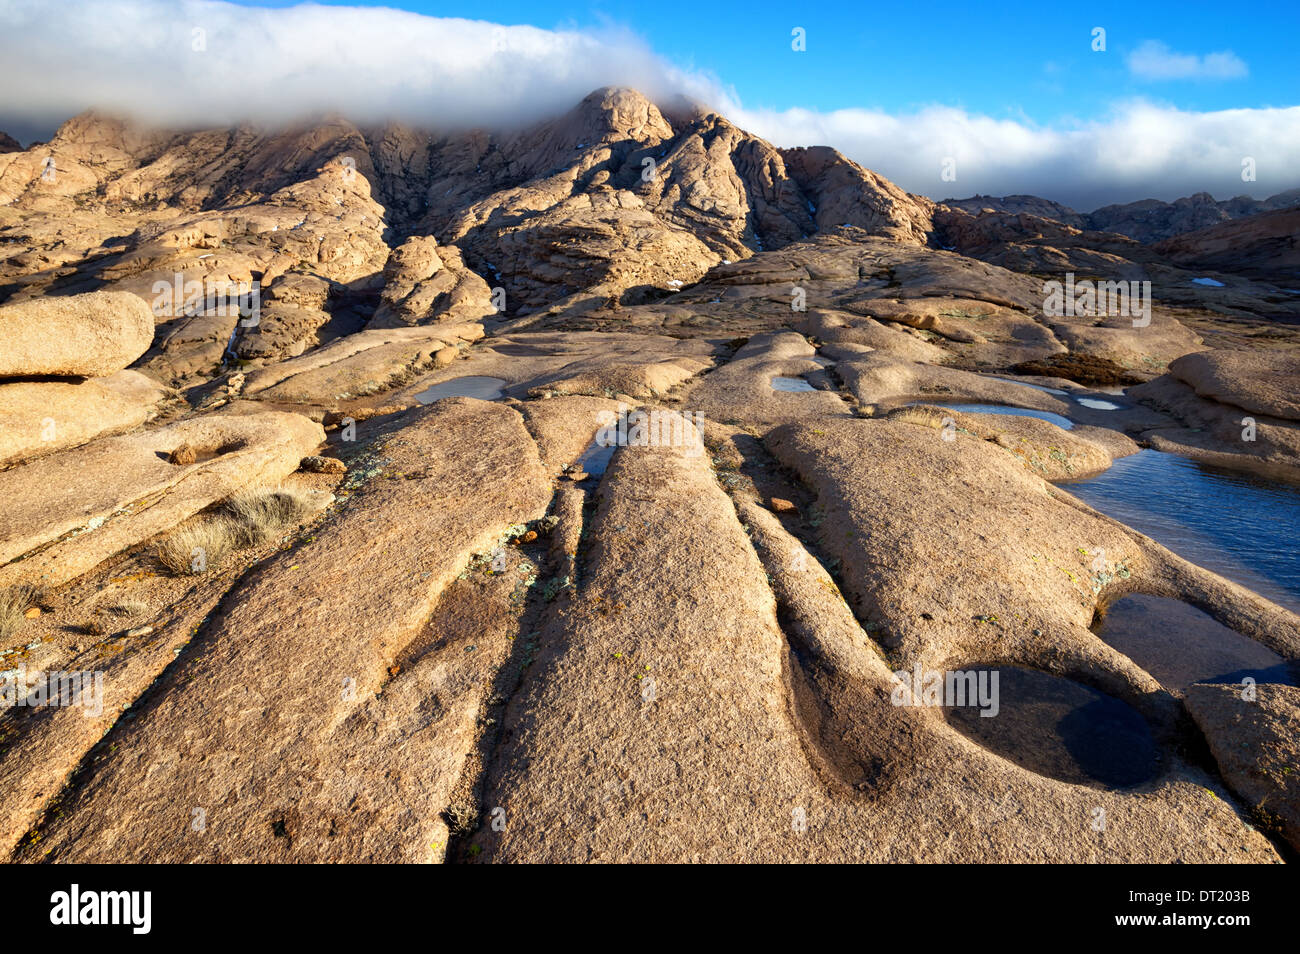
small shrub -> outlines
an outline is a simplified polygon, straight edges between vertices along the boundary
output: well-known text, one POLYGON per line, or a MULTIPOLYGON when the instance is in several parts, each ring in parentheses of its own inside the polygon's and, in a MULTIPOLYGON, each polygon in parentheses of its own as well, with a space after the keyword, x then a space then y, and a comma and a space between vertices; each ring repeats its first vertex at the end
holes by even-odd
POLYGON ((80 626, 80 630, 84 635, 99 636, 103 636, 108 634, 110 627, 105 623, 103 619, 97 616, 91 616, 80 626))
POLYGON ((195 463, 199 456, 197 449, 193 446, 187 443, 182 443, 172 450, 169 456, 169 462, 178 465, 187 465, 195 463))
POLYGON ((470 834, 476 829, 478 822, 478 811, 471 805, 464 802, 458 802, 449 806, 444 813, 444 818, 452 834, 463 836, 470 834))

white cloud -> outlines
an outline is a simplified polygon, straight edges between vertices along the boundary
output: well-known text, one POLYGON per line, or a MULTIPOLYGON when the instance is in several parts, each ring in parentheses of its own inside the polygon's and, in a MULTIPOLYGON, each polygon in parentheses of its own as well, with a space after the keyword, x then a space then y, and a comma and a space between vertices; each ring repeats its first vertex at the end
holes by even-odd
POLYGON ((1151 198, 1169 200, 1204 190, 1222 198, 1245 194, 1262 197, 1300 185, 1300 107, 1192 112, 1139 100, 1121 104, 1109 116, 1066 129, 1037 127, 1023 120, 998 119, 945 107, 934 107, 903 116, 856 108, 826 112, 735 109, 733 121, 780 146, 829 144, 909 190, 935 198, 1034 193, 1086 211, 1105 204, 1151 198), (1254 158, 1259 181, 1248 183, 1241 180, 1243 158, 1254 158), (956 182, 941 180, 943 161, 950 157, 956 160, 956 182))
MULTIPOLYGON (((628 85, 662 101, 680 92, 707 103, 743 127, 782 146, 829 144, 912 191, 936 197, 1033 192, 1081 208, 1148 197, 1169 199, 1199 191, 1262 196, 1300 185, 1300 107, 1195 113, 1140 101, 1123 104, 1108 116, 1064 129, 937 106, 902 115, 863 109, 778 111, 744 107, 735 94, 710 75, 679 69, 626 30, 551 30, 427 16, 389 9, 308 5, 281 9, 249 8, 211 0, 64 0, 0 0, 0 129, 51 128, 90 106, 166 124, 212 126, 248 119, 274 121, 327 110, 365 123, 395 117, 426 127, 495 126, 535 120, 564 111, 600 85, 628 85), (1241 161, 1255 158, 1260 181, 1241 182, 1241 161), (956 158, 956 182, 940 179, 941 163, 956 158)), ((1216 54, 1196 61, 1202 71, 1216 54)))
POLYGON ((655 97, 683 90, 700 96, 719 88, 705 76, 678 71, 626 30, 562 31, 453 18, 436 18, 394 9, 305 5, 279 9, 248 7, 209 0, 70 0, 6 0, 0 4, 0 86, 4 113, 30 121, 65 118, 91 105, 157 122, 213 125, 247 119, 274 121, 323 110, 362 120, 396 118, 432 125, 497 125, 527 120, 571 107, 594 88, 627 84, 655 97))
POLYGON ((1153 80, 1208 79, 1227 79, 1244 78, 1248 73, 1247 65, 1233 51, 1221 51, 1200 56, 1175 52, 1158 40, 1147 40, 1127 56, 1127 64, 1130 72, 1139 78, 1153 80))

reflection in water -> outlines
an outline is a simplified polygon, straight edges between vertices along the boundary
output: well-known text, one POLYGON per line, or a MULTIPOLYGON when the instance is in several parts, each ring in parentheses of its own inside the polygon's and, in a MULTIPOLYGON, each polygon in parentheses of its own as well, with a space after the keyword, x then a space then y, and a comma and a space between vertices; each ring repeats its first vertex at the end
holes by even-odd
POLYGON ((1149 673, 1167 689, 1180 694, 1196 682, 1239 683, 1247 676, 1259 683, 1291 683, 1293 678, 1286 660, 1259 643, 1222 625, 1200 610, 1178 600, 1143 594, 1131 594, 1116 601, 1107 609, 1097 633, 1099 637, 1149 673))
POLYGON ((437 383, 415 395, 416 400, 423 404, 428 404, 444 398, 453 397, 467 397, 485 400, 499 400, 503 395, 503 390, 507 382, 503 379, 486 376, 464 376, 437 383))
POLYGON ((1300 612, 1300 551, 1295 542, 1296 527, 1300 527, 1300 488, 1203 464, 1178 455, 1146 449, 1115 461, 1111 468, 1096 477, 1061 484, 1064 488, 1098 510, 1155 539, 1188 560, 1233 580, 1294 611, 1300 612))
POLYGON ((992 404, 978 404, 919 402, 913 402, 913 405, 923 403, 963 412, 976 413, 1002 414, 1007 415, 1033 417, 1050 422, 1066 430, 1071 429, 1075 424, 1064 416, 1047 411, 992 404))
POLYGON ((1126 703, 1085 685, 1036 670, 1003 666, 995 667, 999 673, 999 711, 995 718, 982 718, 975 707, 947 707, 942 710, 953 727, 987 749, 1031 771, 1068 782, 1123 787, 1136 785, 1155 777, 1159 767, 1159 752, 1144 718, 1126 703))

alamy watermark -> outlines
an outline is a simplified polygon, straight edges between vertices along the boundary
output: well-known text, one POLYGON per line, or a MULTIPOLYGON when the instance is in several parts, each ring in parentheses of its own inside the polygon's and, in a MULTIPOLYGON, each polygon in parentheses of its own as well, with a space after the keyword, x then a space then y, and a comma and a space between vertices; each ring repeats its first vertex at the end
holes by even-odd
POLYGON ((946 671, 924 670, 918 662, 912 672, 899 671, 894 674, 898 682, 891 695, 891 702, 896 706, 933 707, 978 707, 981 717, 995 717, 999 710, 999 670, 946 671))
POLYGON ((200 314, 219 317, 239 317, 241 327, 249 328, 259 325, 261 300, 260 281, 244 282, 209 283, 196 280, 186 281, 183 273, 176 273, 171 281, 161 280, 154 283, 151 289, 154 295, 151 307, 156 317, 180 317, 200 314))
POLYGON ((0 674, 0 709, 20 707, 81 707, 86 717, 99 717, 103 711, 103 671, 36 671, 30 674, 25 665, 20 666, 0 674))
POLYGON ((601 447, 625 447, 629 446, 682 448, 686 457, 702 456, 704 450, 702 431, 704 416, 701 412, 653 410, 648 411, 629 411, 626 405, 620 404, 617 412, 610 410, 598 412, 597 421, 600 426, 594 438, 595 444, 601 447))
POLYGON ((1133 328, 1147 327, 1151 320, 1151 281, 1099 281, 1085 280, 1076 282, 1074 272, 1067 272, 1064 282, 1053 280, 1045 282, 1042 288, 1044 296, 1043 313, 1049 317, 1132 317, 1133 328))
POLYGON ((95 925, 117 925, 130 926, 134 935, 150 934, 152 897, 151 891, 106 891, 83 890, 74 882, 67 891, 56 891, 51 894, 50 924, 58 926, 95 925))

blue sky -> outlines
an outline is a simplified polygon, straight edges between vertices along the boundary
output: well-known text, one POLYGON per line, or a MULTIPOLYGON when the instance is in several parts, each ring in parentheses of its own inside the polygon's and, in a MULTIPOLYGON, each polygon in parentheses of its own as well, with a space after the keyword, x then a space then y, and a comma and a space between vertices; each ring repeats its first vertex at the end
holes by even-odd
POLYGON ((0 128, 25 141, 47 137, 69 117, 89 107, 163 126, 218 126, 246 120, 274 124, 332 111, 364 125, 396 119, 428 129, 517 126, 558 115, 599 85, 629 85, 662 102, 684 93, 779 147, 830 145, 909 190, 936 198, 1032 192, 1086 210, 1108 203, 1209 192, 1219 199, 1245 194, 1261 198, 1300 186, 1300 1, 1210 5, 1193 3, 975 4, 724 3, 674 0, 498 0, 472 3, 419 0, 298 5, 278 0, 0 0, 0 128), (806 51, 790 48, 795 27, 805 30, 806 51), (1096 27, 1106 30, 1104 53, 1091 49, 1096 27))
MULTIPOLYGON (((949 3, 753 2, 744 4, 671 0, 607 0, 549 3, 532 0, 493 0, 489 3, 435 2, 346 3, 399 8, 439 17, 462 17, 554 29, 628 28, 646 40, 651 48, 681 67, 712 73, 749 108, 830 110, 863 106, 897 113, 937 104, 1046 124, 1102 115, 1114 101, 1142 96, 1196 111, 1300 105, 1300 2, 1258 3, 949 3), (1149 40, 1161 42, 1173 52, 1197 56, 1231 50, 1247 67, 1244 78, 1156 79, 1133 75, 1125 57, 1149 40), (791 51, 791 30, 797 26, 807 30, 807 50, 800 55, 791 51), (1091 50, 1093 27, 1106 28, 1107 51, 1091 50)), ((256 6, 291 6, 279 0, 256 6)))

